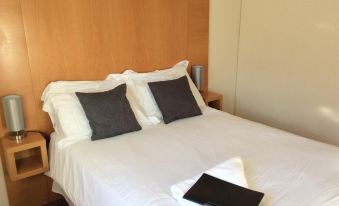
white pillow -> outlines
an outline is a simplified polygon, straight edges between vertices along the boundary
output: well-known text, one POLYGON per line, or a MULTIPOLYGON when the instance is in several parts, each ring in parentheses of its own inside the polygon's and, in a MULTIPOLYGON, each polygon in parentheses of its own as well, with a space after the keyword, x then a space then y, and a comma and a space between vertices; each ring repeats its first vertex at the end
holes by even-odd
POLYGON ((67 93, 79 91, 93 90, 94 92, 99 87, 102 82, 103 81, 55 81, 57 82, 52 82, 48 84, 46 88, 45 88, 41 97, 41 100, 44 101, 48 98, 50 94, 59 93, 67 93))
MULTIPOLYGON (((98 81, 58 81, 49 83, 46 88, 45 88, 41 97, 42 102, 43 101, 47 98, 49 94, 58 93, 62 93, 81 92, 86 92, 97 91, 101 89, 105 89, 109 90, 115 88, 111 86, 112 82, 114 86, 114 82, 110 81, 100 80, 96 80, 98 81)), ((113 79, 123 82, 123 78, 120 78, 126 74, 130 73, 134 73, 134 71, 130 70, 126 70, 122 73, 118 73, 112 74, 109 75, 115 78, 113 79)))
POLYGON ((49 115, 53 124, 53 128, 58 135, 63 138, 58 144, 60 148, 62 148, 70 144, 78 141, 82 139, 86 139, 91 137, 92 131, 90 127, 89 123, 80 103, 77 99, 75 93, 57 93, 53 94, 49 94, 49 97, 45 101, 43 107, 43 111, 47 111, 49 115))
POLYGON ((41 99, 44 103, 43 104, 43 111, 48 112, 48 113, 53 124, 53 127, 57 134, 63 137, 67 137, 82 136, 91 136, 91 131, 87 119, 83 111, 79 101, 77 101, 77 97, 75 96, 75 92, 93 92, 97 91, 103 81, 59 81, 55 82, 51 82, 45 89, 42 95, 41 99), (80 121, 72 121, 75 119, 80 119, 80 121), (69 124, 67 123, 71 120, 69 124))
MULTIPOLYGON (((63 82, 53 82, 48 85, 43 94, 42 99, 44 102, 43 107, 43 111, 47 111, 53 124, 53 127, 58 135, 63 137, 64 139, 58 142, 59 147, 62 148, 68 145, 83 139, 88 139, 91 137, 92 131, 84 111, 78 99, 75 94, 75 92, 100 92, 110 90, 123 83, 125 81, 109 80, 103 81, 91 81, 63 82)), ((137 106, 136 102, 128 89, 126 95, 126 96, 138 121, 142 126, 152 124, 137 106)))
POLYGON ((187 67, 189 62, 185 60, 180 62, 171 68, 163 70, 146 73, 137 73, 130 70, 123 75, 117 76, 113 74, 108 75, 106 79, 114 79, 119 80, 123 79, 127 84, 134 96, 139 107, 142 108, 143 112, 149 119, 149 121, 153 122, 154 124, 159 123, 162 119, 162 115, 152 94, 147 83, 150 82, 163 81, 175 79, 179 78, 186 75, 192 92, 202 112, 206 106, 200 93, 194 84, 189 75, 187 71, 187 67))

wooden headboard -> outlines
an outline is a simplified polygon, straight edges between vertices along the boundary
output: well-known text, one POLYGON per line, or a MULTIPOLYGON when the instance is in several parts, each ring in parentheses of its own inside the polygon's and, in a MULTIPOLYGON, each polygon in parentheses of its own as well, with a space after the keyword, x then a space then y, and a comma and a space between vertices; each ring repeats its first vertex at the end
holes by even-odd
MULTIPOLYGON (((209 0, 20 0, 1 0, 0 5, 0 96, 16 93, 24 96, 24 109, 27 128, 49 132, 52 128, 47 114, 42 111, 42 103, 40 99, 43 90, 49 82, 59 80, 87 80, 104 79, 108 73, 119 73, 130 67, 139 72, 167 68, 184 59, 188 59, 193 64, 203 64, 207 69, 208 63, 208 36, 209 0)), ((6 132, 2 115, 0 119, 1 126, 0 131, 1 137, 6 132)))

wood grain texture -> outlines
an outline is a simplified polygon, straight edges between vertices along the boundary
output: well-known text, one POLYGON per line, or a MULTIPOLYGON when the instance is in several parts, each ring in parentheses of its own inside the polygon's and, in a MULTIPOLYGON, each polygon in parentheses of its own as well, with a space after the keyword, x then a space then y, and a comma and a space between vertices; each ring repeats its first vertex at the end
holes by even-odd
POLYGON ((204 74, 205 82, 203 91, 208 91, 208 49, 209 43, 208 45, 209 39, 209 0, 187 0, 188 6, 188 43, 187 47, 188 51, 188 55, 187 59, 190 60, 190 65, 197 64, 203 65, 205 68, 205 76, 204 74))
MULTIPOLYGON (((203 64, 206 68, 206 83, 207 81, 209 0, 204 0, 0 0, 0 76, 0 96, 16 93, 22 95, 27 129, 51 132, 52 128, 49 118, 42 110, 42 103, 40 99, 43 90, 49 82, 59 80, 92 80, 103 79, 110 73, 119 73, 130 67, 139 72, 150 71, 167 68, 184 59, 188 59, 193 64, 203 64)), ((21 205, 26 202, 26 205, 37 205, 48 202, 52 198, 59 197, 50 192, 51 181, 43 175, 38 175, 15 183, 7 179, 7 186, 10 197, 11 205, 21 205), (35 199, 29 195, 24 195, 20 200, 14 199, 20 192, 25 193, 29 189, 37 194, 35 199)), ((1 105, 0 110, 0 136, 4 136, 6 130, 1 105)))
MULTIPOLYGON (((42 205, 62 198, 61 196, 51 191, 52 186, 51 182, 53 181, 51 179, 43 174, 38 175, 28 178, 17 181, 11 181, 9 177, 5 167, 4 168, 5 180, 9 201, 11 206, 33 206, 42 205)), ((3 151, 3 147, 0 147, 1 160, 4 167, 5 166, 5 156, 3 151)))
POLYGON ((206 104, 211 107, 220 110, 222 110, 223 100, 223 95, 221 94, 210 91, 206 91, 202 93, 202 96, 206 104))
POLYGON ((2 138, 1 141, 3 149, 5 155, 7 172, 10 177, 12 181, 16 181, 39 174, 41 174, 48 171, 48 159, 46 147, 46 141, 42 135, 36 132, 29 132, 25 138, 19 144, 15 141, 11 140, 7 138, 2 138))
MULTIPOLYGON (((28 128, 36 128, 38 125, 36 119, 36 110, 34 92, 32 85, 29 61, 22 20, 21 8, 19 0, 1 0, 0 3, 0 76, 1 74, 0 83, 0 96, 11 94, 16 94, 23 95, 23 100, 25 115, 25 123, 28 128)), ((0 103, 0 114, 1 119, 0 136, 3 136, 6 131, 3 118, 2 103, 0 103)))
POLYGON ((6 174, 6 181, 8 193, 10 204, 12 206, 36 206, 45 204, 49 202, 54 201, 49 199, 49 194, 50 188, 47 188, 47 181, 48 177, 45 177, 47 176, 41 174, 41 175, 32 176, 32 177, 20 180, 21 181, 11 181, 9 177, 6 174))
POLYGON ((160 1, 156 0, 116 0, 112 1, 102 0, 65 0, 61 1, 43 0, 21 0, 30 64, 36 103, 37 116, 39 124, 37 129, 45 131, 51 131, 51 125, 46 114, 41 112, 41 106, 40 95, 47 84, 52 81, 59 80, 80 80, 103 79, 108 73, 118 73, 130 68, 141 72, 167 68, 179 61, 185 59, 191 60, 191 64, 202 64, 208 66, 208 11, 209 3, 205 0, 164 0, 160 1))

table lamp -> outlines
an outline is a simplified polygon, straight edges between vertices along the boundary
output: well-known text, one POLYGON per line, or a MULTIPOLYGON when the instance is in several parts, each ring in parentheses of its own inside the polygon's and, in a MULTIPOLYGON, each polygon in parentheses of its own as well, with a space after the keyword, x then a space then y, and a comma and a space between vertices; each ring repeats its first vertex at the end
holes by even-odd
POLYGON ((7 95, 9 96, 4 96, 2 99, 4 115, 5 117, 6 127, 9 131, 9 138, 13 140, 21 141, 24 137, 25 131, 25 127, 23 110, 22 103, 22 97, 18 95, 7 95))
POLYGON ((194 83, 199 91, 203 91, 204 89, 204 66, 200 65, 193 65, 192 68, 192 79, 194 83))

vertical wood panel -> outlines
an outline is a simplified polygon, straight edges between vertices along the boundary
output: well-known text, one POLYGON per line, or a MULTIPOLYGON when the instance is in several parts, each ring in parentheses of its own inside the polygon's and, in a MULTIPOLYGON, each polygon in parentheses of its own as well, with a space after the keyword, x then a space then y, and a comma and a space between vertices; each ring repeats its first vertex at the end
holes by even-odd
MULTIPOLYGON (((23 95, 23 100, 26 128, 36 128, 38 124, 37 121, 36 108, 34 96, 34 90, 32 85, 29 61, 22 18, 21 8, 19 0, 2 0, 0 3, 0 72, 1 76, 0 81, 0 96, 16 93, 17 94, 23 95)), ((43 175, 39 175, 21 182, 12 182, 6 173, 5 177, 9 198, 10 206, 31 205, 39 205, 48 202, 48 193, 46 181, 46 177, 43 175)), ((1 126, 0 131, 2 137, 6 131, 3 117, 2 104, 0 108, 1 118, 1 126)))
MULTIPOLYGON (((0 96, 11 94, 18 94, 23 95, 24 110, 25 116, 25 120, 27 128, 34 128, 37 126, 35 104, 29 64, 25 35, 23 27, 21 10, 19 0, 1 0, 0 3, 0 72, 1 76, 0 81, 0 96)), ((3 136, 6 131, 1 102, 0 105, 1 121, 0 136, 3 136)))
POLYGON ((15 182, 10 180, 9 176, 6 175, 6 182, 8 190, 8 194, 11 206, 34 206, 41 205, 45 204, 49 202, 49 198, 48 194, 49 192, 47 188, 47 178, 42 175, 37 175, 26 179, 20 180, 15 182))
POLYGON ((206 69, 205 74, 205 81, 204 90, 207 91, 208 89, 208 52, 209 30, 209 0, 188 0, 188 47, 187 45, 188 53, 188 58, 192 64, 200 64, 204 65, 206 69))

